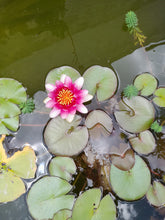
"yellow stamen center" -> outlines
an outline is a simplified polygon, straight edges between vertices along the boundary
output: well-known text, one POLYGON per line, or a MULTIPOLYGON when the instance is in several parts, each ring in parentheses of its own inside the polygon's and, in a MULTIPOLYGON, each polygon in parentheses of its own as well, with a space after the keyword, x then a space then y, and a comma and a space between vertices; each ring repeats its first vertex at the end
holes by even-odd
POLYGON ((73 98, 73 94, 70 90, 66 89, 63 89, 58 93, 57 100, 59 103, 59 104, 64 105, 68 105, 72 102, 73 98))

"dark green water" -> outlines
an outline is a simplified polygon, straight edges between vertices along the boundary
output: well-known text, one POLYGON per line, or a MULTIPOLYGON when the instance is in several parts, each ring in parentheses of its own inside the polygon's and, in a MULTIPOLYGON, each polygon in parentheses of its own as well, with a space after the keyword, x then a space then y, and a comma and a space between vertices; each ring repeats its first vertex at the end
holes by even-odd
MULTIPOLYGON (((86 0, 82 1, 78 0, 56 0, 52 1, 36 0, 29 0, 25 1, 17 0, 0 0, 0 77, 9 77, 14 78, 23 83, 28 90, 28 94, 32 95, 40 89, 44 90, 44 84, 45 78, 50 69, 64 65, 72 66, 82 73, 90 66, 97 64, 104 66, 110 66, 113 62, 113 67, 117 69, 121 81, 120 84, 122 88, 135 77, 130 78, 132 69, 135 70, 135 75, 144 69, 144 63, 138 68, 124 69, 124 65, 128 65, 122 58, 136 50, 138 46, 135 46, 132 38, 125 29, 124 22, 125 13, 130 10, 134 10, 139 19, 139 26, 147 37, 145 45, 165 40, 165 0, 129 0, 125 1, 121 0, 86 0)), ((164 220, 164 215, 161 210, 157 210, 149 205, 145 198, 131 203, 122 201, 118 201, 118 220, 164 220)), ((31 218, 28 213, 25 201, 25 197, 22 196, 14 202, 0 205, 0 220, 30 220, 31 218)), ((165 76, 161 74, 155 76, 159 78, 161 85, 165 84, 165 76)), ((139 52, 137 52, 141 58, 143 60, 139 52)), ((160 65, 164 63, 159 61, 160 65)))

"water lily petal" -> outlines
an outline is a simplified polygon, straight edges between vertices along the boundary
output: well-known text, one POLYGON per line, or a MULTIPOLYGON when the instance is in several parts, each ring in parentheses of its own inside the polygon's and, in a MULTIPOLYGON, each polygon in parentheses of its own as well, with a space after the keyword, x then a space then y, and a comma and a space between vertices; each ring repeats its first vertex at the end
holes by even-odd
POLYGON ((62 74, 60 80, 63 84, 65 81, 66 75, 64 74, 62 74))
POLYGON ((46 104, 47 102, 51 100, 52 99, 48 97, 46 98, 45 98, 43 102, 46 104))
POLYGON ((70 87, 72 85, 72 81, 70 77, 68 76, 66 76, 65 79, 64 83, 66 87, 70 87))
POLYGON ((55 104, 54 100, 50 99, 46 104, 46 107, 49 108, 53 108, 55 104))
POLYGON ((83 85, 84 81, 84 78, 83 77, 79 77, 74 83, 74 84, 77 89, 81 89, 83 85))
POLYGON ((54 118, 58 116, 60 114, 61 110, 59 109, 53 108, 50 113, 50 115, 49 113, 50 118, 54 118))
POLYGON ((88 94, 84 97, 83 102, 91 101, 90 100, 94 97, 92 95, 88 94))
POLYGON ((66 119, 68 115, 68 112, 63 110, 62 109, 60 114, 62 119, 66 119))
POLYGON ((60 87, 64 85, 63 84, 61 81, 57 80, 55 83, 56 87, 60 87))
POLYGON ((46 84, 46 86, 45 84, 46 90, 50 91, 50 92, 56 89, 56 86, 52 84, 46 84))
POLYGON ((77 106, 77 110, 80 112, 86 114, 84 113, 88 113, 88 109, 82 104, 78 105, 77 106))
POLYGON ((73 120, 75 115, 73 114, 68 114, 67 118, 66 119, 70 124, 73 120))

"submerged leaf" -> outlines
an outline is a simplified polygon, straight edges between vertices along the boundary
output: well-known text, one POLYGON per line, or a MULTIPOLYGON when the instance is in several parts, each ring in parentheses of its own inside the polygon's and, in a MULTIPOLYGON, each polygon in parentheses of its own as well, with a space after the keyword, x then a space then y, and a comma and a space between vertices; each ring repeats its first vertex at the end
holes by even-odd
POLYGON ((148 96, 153 94, 157 87, 157 85, 158 83, 156 78, 152 75, 148 73, 144 73, 139 75, 135 78, 134 82, 134 86, 139 90, 140 90, 142 96, 148 96))
POLYGON ((158 181, 154 181, 153 186, 151 185, 146 195, 147 198, 151 204, 158 207, 164 205, 165 205, 165 186, 159 182, 158 181))
POLYGON ((101 201, 101 190, 96 188, 88 190, 79 196, 74 205, 73 210, 72 216, 72 220, 95 220, 99 219, 104 220, 110 219, 112 220, 116 219, 116 208, 114 203, 110 195, 106 195, 101 201))
POLYGON ((135 156, 135 163, 132 169, 128 171, 123 171, 117 168, 113 165, 111 166, 110 175, 110 181, 112 188, 117 195, 122 199, 130 201, 139 199, 145 195, 149 188, 151 180, 151 175, 149 170, 146 164, 139 156, 135 156))
POLYGON ((68 182, 58 177, 49 176, 45 176, 33 184, 27 196, 27 202, 29 210, 33 218, 40 220, 48 219, 53 218, 54 214, 63 209, 72 209, 74 201, 74 196, 72 195, 66 195, 71 189, 72 187, 68 182))
POLYGON ((165 88, 163 87, 158 89, 157 89, 154 94, 156 96, 153 100, 155 104, 161 107, 165 107, 165 88))
POLYGON ((83 88, 88 90, 91 95, 95 95, 96 92, 97 96, 98 101, 103 101, 113 96, 117 88, 117 78, 115 73, 109 68, 96 65, 95 65, 86 70, 84 74, 83 75, 85 82, 84 80, 84 84, 83 88))
POLYGON ((59 116, 51 120, 48 124, 45 130, 44 135, 44 139, 49 151, 54 154, 57 155, 61 155, 70 156, 78 154, 84 149, 87 144, 88 138, 88 131, 86 127, 84 126, 77 126, 79 125, 81 121, 81 117, 77 115, 76 115, 73 121, 70 123, 65 120, 64 120, 59 116))

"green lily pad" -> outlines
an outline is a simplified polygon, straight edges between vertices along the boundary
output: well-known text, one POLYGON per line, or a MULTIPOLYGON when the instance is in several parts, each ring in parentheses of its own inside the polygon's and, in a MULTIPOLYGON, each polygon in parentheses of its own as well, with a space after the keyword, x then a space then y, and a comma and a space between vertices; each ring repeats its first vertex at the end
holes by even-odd
POLYGON ((0 105, 1 109, 0 114, 0 118, 7 118, 14 117, 20 114, 21 112, 17 105, 9 101, 4 100, 6 99, 0 98, 0 105))
POLYGON ((56 157, 52 159, 49 165, 49 171, 50 175, 57 176, 62 178, 68 181, 70 181, 72 178, 72 174, 75 174, 76 172, 76 166, 73 159, 68 157, 56 157))
POLYGON ((12 172, 5 172, 2 174, 0 174, 0 202, 7 202, 12 201, 16 199, 22 195, 26 191, 25 186, 22 180, 18 177, 14 176, 12 172))
POLYGON ((53 220, 68 220, 68 218, 70 218, 72 214, 72 210, 66 209, 64 209, 59 211, 54 215, 53 220))
POLYGON ((72 216, 72 220, 95 220, 99 219, 103 220, 112 219, 110 220, 116 219, 116 208, 114 203, 110 195, 106 195, 101 201, 101 190, 96 188, 88 190, 79 196, 74 205, 73 210, 72 216))
POLYGON ((22 84, 17 81, 13 79, 7 78, 1 78, 0 81, 0 98, 2 98, 6 100, 7 101, 9 101, 16 104, 20 104, 21 102, 25 102, 27 97, 25 88, 22 85, 22 84))
POLYGON ((154 181, 153 186, 151 185, 146 195, 147 198, 151 204, 158 207, 161 206, 165 205, 165 186, 159 182, 158 181, 154 181))
POLYGON ((163 87, 158 89, 157 89, 154 94, 156 96, 153 100, 155 104, 161 107, 165 107, 165 88, 163 87))
POLYGON ((86 119, 85 124, 88 127, 86 128, 91 128, 95 126, 96 124, 100 124, 103 125, 106 130, 110 133, 111 133, 113 129, 113 125, 112 120, 109 115, 104 112, 105 111, 99 110, 95 110, 91 111, 88 115, 86 119))
POLYGON ((144 73, 139 75, 135 78, 134 83, 134 85, 140 92, 142 96, 148 96, 153 94, 157 87, 158 83, 157 79, 152 75, 148 73, 144 73))
POLYGON ((83 75, 84 79, 84 84, 83 88, 88 90, 90 95, 95 95, 96 92, 97 96, 98 101, 103 101, 113 96, 117 88, 118 83, 117 80, 116 74, 109 68, 96 65, 95 65, 86 70, 83 75))
POLYGON ((6 118, 0 119, 0 134, 5 134, 7 133, 3 133, 1 130, 1 125, 2 125, 7 128, 13 131, 17 131, 17 130, 19 126, 19 116, 14 116, 16 117, 6 118))
POLYGON ((70 123, 65 120, 64 120, 59 116, 51 120, 46 127, 44 134, 44 139, 49 151, 55 155, 70 156, 79 154, 85 147, 87 145, 88 139, 88 131, 86 127, 84 126, 77 126, 79 125, 81 121, 81 117, 77 115, 76 115, 73 121, 70 123))
POLYGON ((152 150, 153 152, 156 146, 155 139, 152 133, 148 130, 141 132, 138 137, 134 137, 129 139, 130 142, 132 146, 135 151, 141 154, 148 154, 152 152, 152 150))
POLYGON ((49 176, 45 176, 33 184, 27 196, 27 202, 30 214, 31 214, 33 218, 40 220, 48 219, 52 219, 55 213, 56 213, 60 210, 65 209, 72 209, 74 201, 74 196, 72 195, 66 195, 71 189, 72 187, 67 181, 62 179, 58 177, 49 176))
POLYGON ((124 98, 119 102, 118 106, 118 110, 116 110, 114 114, 115 114, 116 119, 120 126, 125 130, 129 132, 136 133, 138 133, 148 129, 151 125, 154 120, 155 115, 155 111, 153 106, 152 103, 143 97, 137 96, 135 96, 130 99, 124 98))
POLYGON ((50 71, 47 76, 46 79, 46 83, 45 81, 46 85, 48 83, 55 84, 56 80, 60 80, 62 74, 64 74, 68 76, 73 80, 71 81, 74 81, 81 76, 79 72, 75 69, 69 66, 63 66, 56 68, 50 71))
POLYGON ((110 181, 112 188, 117 195, 122 199, 130 201, 139 199, 145 195, 148 190, 150 186, 151 179, 151 175, 149 170, 146 164, 139 156, 135 156, 135 163, 132 169, 128 171, 123 171, 117 168, 113 165, 111 166, 110 173, 110 181))
POLYGON ((132 149, 128 149, 125 153, 124 151, 124 154, 120 156, 121 155, 116 155, 114 154, 110 155, 110 158, 113 165, 117 167, 117 168, 121 170, 126 171, 130 170, 134 165, 135 161, 135 158, 134 153, 132 149))

